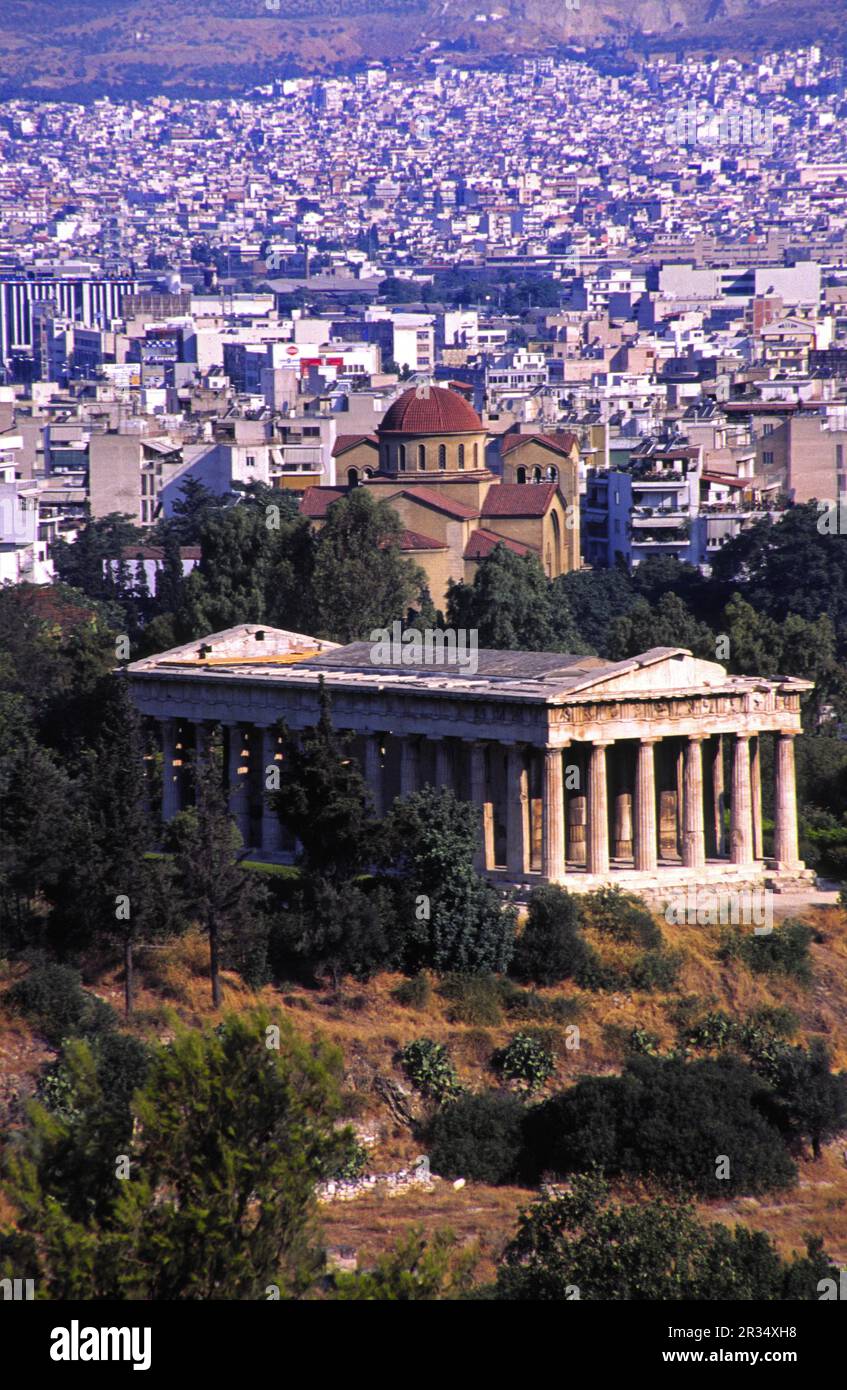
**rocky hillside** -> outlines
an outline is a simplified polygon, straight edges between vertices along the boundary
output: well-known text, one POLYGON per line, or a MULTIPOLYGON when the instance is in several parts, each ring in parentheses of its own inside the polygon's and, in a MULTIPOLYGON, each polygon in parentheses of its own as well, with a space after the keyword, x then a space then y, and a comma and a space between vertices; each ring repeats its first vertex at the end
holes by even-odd
POLYGON ((626 57, 654 47, 745 54, 815 41, 841 43, 847 35, 847 14, 842 3, 821 10, 809 0, 611 0, 479 0, 299 0, 133 0, 89 0, 84 8, 68 6, 64 0, 0 0, 0 94, 85 99, 101 93, 141 97, 161 92, 198 96, 239 90, 283 73, 328 72, 370 59, 409 60, 437 51, 472 63, 564 46, 594 49, 613 46, 626 57))

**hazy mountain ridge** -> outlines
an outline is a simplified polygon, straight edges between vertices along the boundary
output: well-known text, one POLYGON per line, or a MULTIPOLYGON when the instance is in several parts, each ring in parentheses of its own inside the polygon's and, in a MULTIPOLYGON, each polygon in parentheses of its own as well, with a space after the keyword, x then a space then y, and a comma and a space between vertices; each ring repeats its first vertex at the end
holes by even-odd
POLYGON ((145 95, 156 91, 203 94, 238 90, 282 73, 328 72, 370 59, 408 60, 428 51, 461 54, 469 64, 508 54, 534 53, 560 44, 591 48, 613 44, 634 50, 665 47, 745 53, 818 41, 842 43, 847 35, 847 0, 840 0, 821 13, 815 0, 798 0, 786 7, 783 0, 561 0, 553 7, 548 0, 166 0, 89 0, 83 12, 68 6, 66 0, 0 0, 0 93, 79 97, 98 94, 145 95))

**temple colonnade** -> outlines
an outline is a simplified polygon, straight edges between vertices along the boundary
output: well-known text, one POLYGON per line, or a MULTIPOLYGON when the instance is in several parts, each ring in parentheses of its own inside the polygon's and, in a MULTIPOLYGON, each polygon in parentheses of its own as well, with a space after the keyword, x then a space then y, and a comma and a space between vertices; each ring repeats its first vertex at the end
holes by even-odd
MULTIPOLYGON (((563 881, 576 873, 606 878, 618 874, 654 876, 672 868, 701 872, 710 862, 723 860, 743 871, 763 861, 762 772, 763 739, 773 738, 773 860, 777 869, 792 870, 799 862, 794 757, 795 728, 754 733, 743 731, 540 744, 499 739, 397 735, 388 731, 356 732, 353 743, 378 815, 384 814, 393 799, 428 785, 449 787, 481 810, 478 869, 506 882, 563 881)), ((223 725, 225 776, 230 808, 245 844, 268 857, 292 857, 297 847, 266 802, 282 752, 275 726, 234 722, 223 725)), ((192 800, 192 764, 202 760, 213 724, 172 718, 159 721, 163 754, 163 819, 167 821, 192 800)))

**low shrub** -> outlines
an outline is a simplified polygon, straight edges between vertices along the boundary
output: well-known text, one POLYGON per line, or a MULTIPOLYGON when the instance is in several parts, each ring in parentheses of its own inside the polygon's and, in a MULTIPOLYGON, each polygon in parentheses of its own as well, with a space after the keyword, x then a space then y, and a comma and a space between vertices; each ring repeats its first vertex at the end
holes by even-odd
POLYGON ((510 1019, 566 1024, 576 1020, 584 1013, 585 1007, 583 1000, 575 996, 547 998, 532 990, 521 989, 508 979, 501 979, 499 983, 500 996, 504 1010, 510 1019))
POLYGON ((524 1105, 516 1096, 501 1091, 488 1091, 462 1096, 435 1116, 429 1131, 429 1154, 432 1171, 446 1178, 464 1178, 492 1185, 504 1184, 514 1180, 519 1166, 524 1105))
POLYGON ((410 1042, 402 1051, 400 1060, 407 1077, 425 1097, 441 1104, 460 1095, 462 1090, 455 1069, 445 1046, 426 1037, 410 1042))
POLYGON ((114 1027, 117 1015, 110 1006, 82 987, 80 972, 68 965, 39 962, 31 967, 28 974, 14 984, 5 997, 9 1008, 20 1013, 35 1025, 49 1042, 57 1044, 65 1037, 94 1035, 114 1027))
POLYGON ((633 964, 630 971, 630 988, 647 992, 656 991, 664 991, 672 989, 678 978, 683 959, 682 952, 662 948, 646 950, 633 964))
POLYGON ((492 1058, 493 1067, 508 1081, 514 1082, 529 1093, 543 1087, 555 1071, 555 1063, 553 1055, 540 1039, 528 1033, 518 1033, 501 1049, 492 1058))
POLYGON ((368 1157, 367 1149, 356 1139, 352 1129, 346 1137, 345 1151, 341 1156, 337 1156, 331 1165, 326 1166, 323 1176, 325 1180, 350 1180, 360 1177, 366 1169, 368 1157))
POLYGON ((402 982, 393 992, 392 997, 403 1006, 418 1010, 425 1010, 432 1000, 432 985, 429 977, 426 973, 422 972, 402 982))
POLYGON ((747 933, 738 928, 730 928, 723 933, 718 952, 719 959, 726 963, 741 962, 753 973, 787 975, 805 984, 811 980, 811 961, 809 946, 815 935, 814 930, 798 919, 787 919, 782 925, 760 935, 747 933))
POLYGON ((443 981, 439 990, 442 996, 449 1001, 448 1018, 450 1022, 463 1023, 475 1026, 496 1026, 502 1022, 503 1013, 499 983, 495 975, 481 975, 449 974, 443 981))
POLYGON ((580 915, 583 928, 589 928, 619 941, 632 943, 653 951, 662 946, 661 930, 646 906, 639 898, 616 887, 603 887, 585 895, 580 904, 580 915))

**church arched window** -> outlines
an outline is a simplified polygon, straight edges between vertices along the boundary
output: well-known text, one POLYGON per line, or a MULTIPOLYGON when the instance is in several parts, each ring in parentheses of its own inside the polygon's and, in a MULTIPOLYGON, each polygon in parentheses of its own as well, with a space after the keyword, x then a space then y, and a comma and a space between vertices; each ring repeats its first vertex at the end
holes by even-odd
POLYGON ((438 465, 440 470, 446 470, 447 464, 447 454, 446 445, 442 444, 438 446, 438 465))

